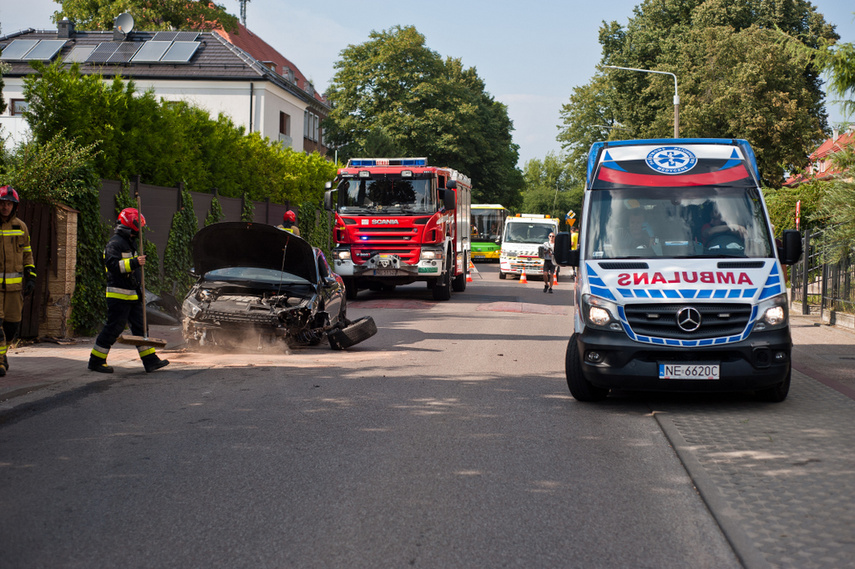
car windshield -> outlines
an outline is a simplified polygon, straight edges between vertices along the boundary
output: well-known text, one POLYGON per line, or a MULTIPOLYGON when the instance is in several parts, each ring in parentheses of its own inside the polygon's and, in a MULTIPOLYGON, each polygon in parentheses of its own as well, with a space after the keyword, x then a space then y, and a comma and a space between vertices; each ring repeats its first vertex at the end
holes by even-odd
POLYGON ((373 212, 380 213, 432 213, 436 211, 435 201, 431 188, 431 179, 404 178, 390 175, 377 178, 355 178, 342 180, 338 186, 340 212, 345 213, 373 212))
POLYGON ((541 244, 547 241, 549 234, 555 232, 555 225, 550 223, 536 222, 516 222, 507 224, 504 237, 504 241, 510 243, 532 243, 541 244))
POLYGON ((769 258, 773 250, 758 190, 751 188, 692 187, 688 188, 636 188, 609 190, 591 190, 590 195, 590 212, 587 225, 586 256, 593 259, 727 257, 769 258))
POLYGON ((285 272, 263 268, 249 267, 229 267, 209 271, 205 276, 205 280, 212 281, 249 282, 259 285, 302 284, 312 284, 304 278, 285 272))

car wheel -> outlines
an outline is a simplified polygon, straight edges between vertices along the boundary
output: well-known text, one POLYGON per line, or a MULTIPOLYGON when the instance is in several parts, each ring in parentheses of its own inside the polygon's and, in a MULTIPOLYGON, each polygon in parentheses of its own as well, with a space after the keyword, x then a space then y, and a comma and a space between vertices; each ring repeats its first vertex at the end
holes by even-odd
POLYGON ((790 367, 783 382, 775 386, 761 390, 756 392, 757 399, 761 401, 775 403, 783 402, 787 398, 791 382, 791 369, 790 367))
POLYGON ((333 330, 328 333, 328 340, 331 348, 337 350, 343 350, 359 343, 367 339, 376 334, 377 330, 376 324, 371 316, 367 316, 355 320, 346 327, 333 330))
POLYGON ((567 348, 565 360, 565 373, 568 386, 572 396, 578 401, 583 402, 593 402, 603 400, 608 394, 609 390, 605 388, 596 387, 586 380, 583 376, 580 357, 577 340, 577 334, 574 333, 570 338, 567 348))

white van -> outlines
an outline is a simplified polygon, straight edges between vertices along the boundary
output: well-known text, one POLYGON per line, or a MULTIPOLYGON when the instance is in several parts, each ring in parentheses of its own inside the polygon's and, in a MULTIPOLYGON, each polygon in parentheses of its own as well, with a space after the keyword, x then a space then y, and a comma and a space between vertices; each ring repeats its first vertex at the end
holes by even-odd
POLYGON ((765 401, 782 402, 789 392, 791 344, 784 266, 797 262, 803 249, 799 232, 785 231, 780 247, 776 243, 760 188, 758 171, 752 149, 746 141, 726 139, 663 139, 598 142, 591 147, 578 250, 570 250, 570 235, 563 233, 556 236, 556 263, 577 267, 574 328, 566 353, 566 378, 571 394, 580 402, 604 399, 611 389, 682 391, 754 391, 765 401))
POLYGON ((500 255, 500 279, 506 279, 508 275, 521 275, 524 269, 527 276, 533 275, 538 276, 543 274, 543 260, 538 255, 538 247, 548 241, 548 234, 558 232, 558 220, 542 214, 519 214, 506 218, 502 239, 500 255))

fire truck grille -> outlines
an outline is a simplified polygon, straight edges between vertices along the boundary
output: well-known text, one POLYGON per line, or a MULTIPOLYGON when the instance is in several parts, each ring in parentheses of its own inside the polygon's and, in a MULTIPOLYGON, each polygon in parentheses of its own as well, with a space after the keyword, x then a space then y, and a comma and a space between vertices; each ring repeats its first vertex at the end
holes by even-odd
POLYGON ((400 248, 392 246, 388 247, 376 246, 366 247, 352 248, 352 258, 355 264, 363 264, 372 257, 378 254, 394 255, 400 258, 402 262, 412 265, 417 264, 419 260, 419 248, 400 248))
POLYGON ((751 306, 747 304, 646 304, 626 305, 625 310, 626 318, 633 332, 637 335, 673 339, 697 339, 714 338, 741 334, 748 324, 751 313, 751 306), (700 316, 700 324, 696 330, 687 331, 678 325, 678 314, 685 308, 695 309, 700 316))

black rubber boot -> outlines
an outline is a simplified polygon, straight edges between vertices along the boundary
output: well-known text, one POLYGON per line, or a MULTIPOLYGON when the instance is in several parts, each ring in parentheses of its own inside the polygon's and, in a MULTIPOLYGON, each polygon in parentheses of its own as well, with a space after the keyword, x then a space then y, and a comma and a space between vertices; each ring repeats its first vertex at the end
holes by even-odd
POLYGON ((142 360, 146 372, 152 372, 165 366, 169 364, 169 360, 162 360, 155 354, 151 354, 143 357, 142 360))
POLYGON ((0 358, 0 367, 3 371, 3 375, 5 375, 5 372, 8 371, 9 367, 7 356, 7 354, 3 354, 2 358, 0 358))
POLYGON ((101 373, 113 373, 113 368, 106 364, 106 360, 97 357, 91 354, 88 365, 89 370, 101 373))

